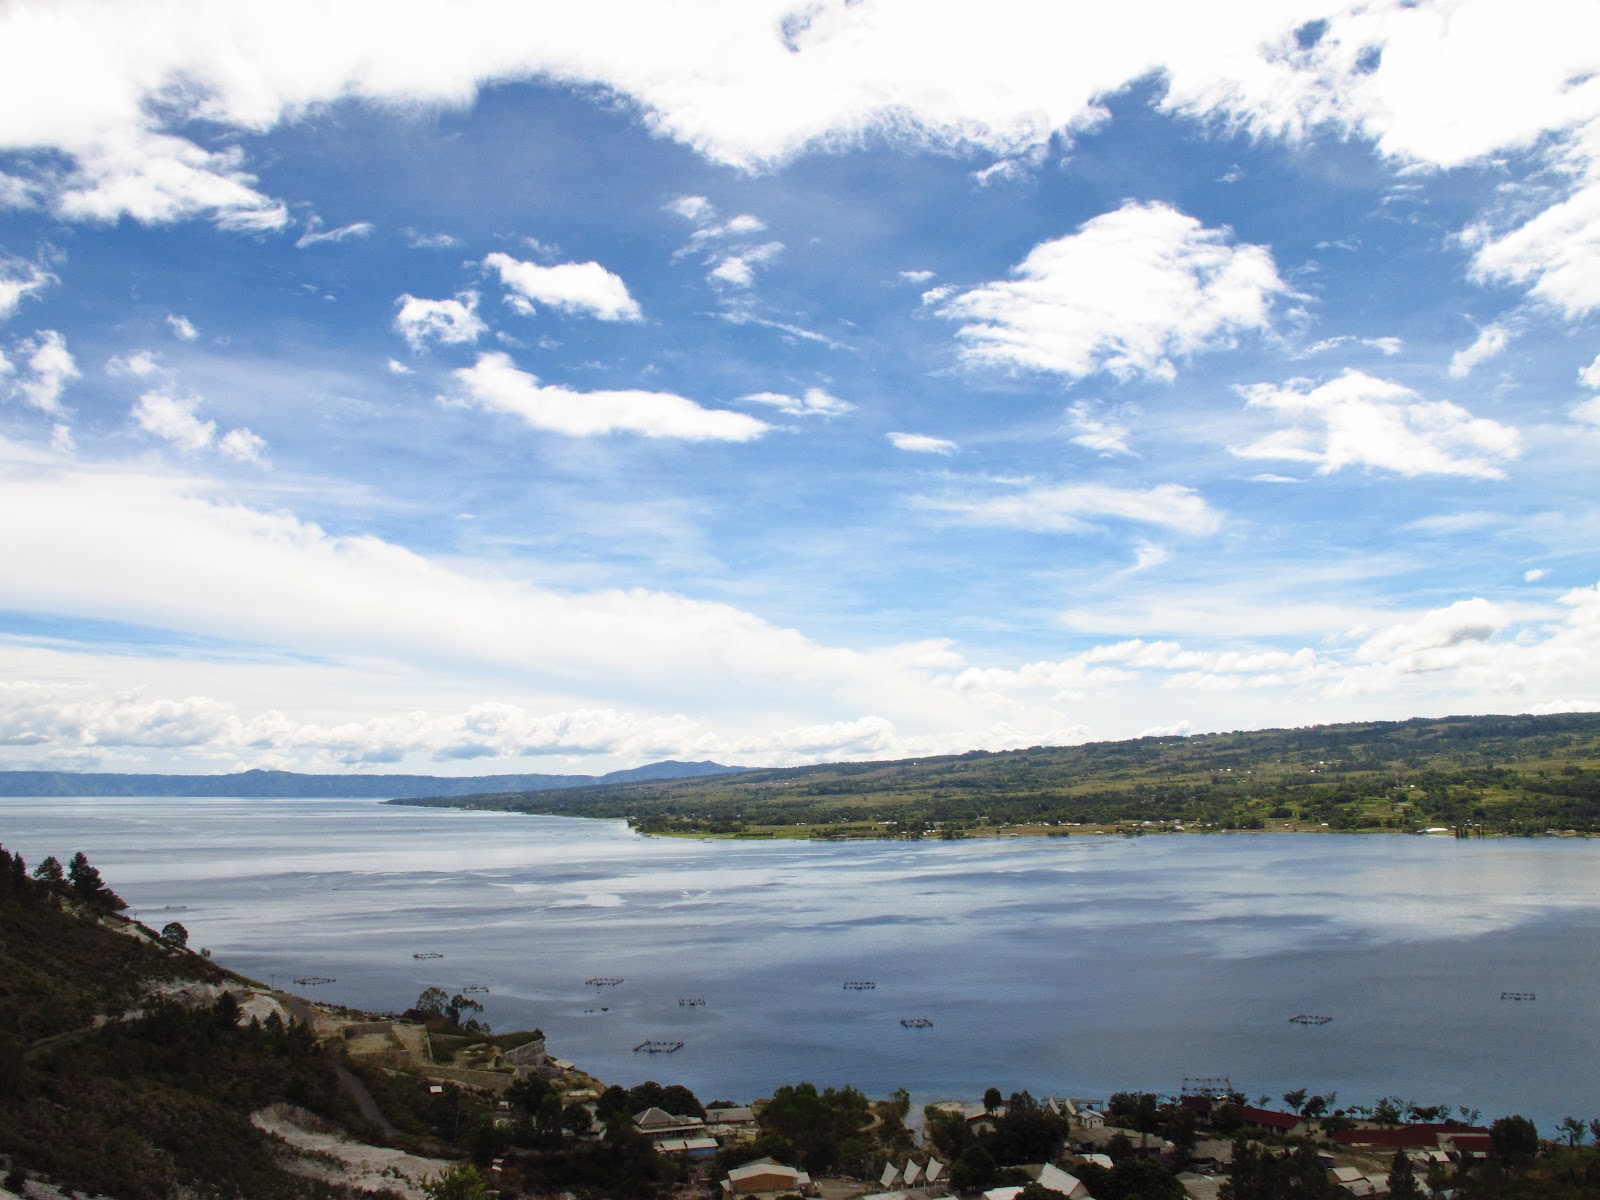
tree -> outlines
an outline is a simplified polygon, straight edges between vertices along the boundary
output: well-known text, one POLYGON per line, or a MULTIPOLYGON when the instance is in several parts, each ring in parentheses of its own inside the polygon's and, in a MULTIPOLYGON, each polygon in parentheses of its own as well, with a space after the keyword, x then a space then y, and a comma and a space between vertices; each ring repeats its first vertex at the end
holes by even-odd
POLYGON ((1537 1155, 1539 1142, 1536 1127, 1532 1121, 1522 1115, 1507 1115, 1494 1121, 1490 1129, 1492 1157, 1507 1164, 1518 1164, 1528 1162, 1537 1155))
POLYGON ((1290 1092, 1285 1093, 1282 1098, 1289 1111, 1299 1113, 1308 1096, 1308 1090, 1302 1087, 1290 1092))
POLYGON ((992 1113, 998 1110, 1003 1104, 1003 1096, 999 1089, 991 1086, 985 1092, 983 1096, 983 1104, 986 1112, 992 1113))
POLYGON ((1600 1117, 1589 1119, 1588 1128, 1592 1138, 1596 1143, 1600 1143, 1600 1117))
POLYGON ((1414 1166, 1404 1150, 1396 1149, 1387 1178, 1390 1200, 1422 1200, 1422 1190, 1416 1178, 1414 1166))
POLYGON ((173 921, 164 926, 160 933, 160 940, 168 945, 182 949, 187 948, 188 932, 183 924, 173 921))
POLYGON ((445 990, 436 986, 430 986, 421 993, 414 1007, 417 1012, 429 1017, 443 1017, 450 997, 445 990))
POLYGON ((34 869, 32 876, 35 880, 46 884, 58 887, 65 883, 65 873, 59 861, 53 856, 47 856, 34 869))
POLYGON ((1570 1147, 1576 1147, 1583 1139, 1587 1130, 1585 1123, 1582 1119, 1569 1116, 1560 1121, 1560 1128, 1570 1147))
POLYGON ((68 866, 67 879, 73 893, 79 900, 97 914, 104 915, 127 908, 126 903, 109 888, 105 884, 98 870, 89 863, 85 854, 81 851, 75 853, 68 866))
POLYGON ((430 1200, 488 1200, 489 1192, 487 1185, 475 1166, 468 1164, 457 1164, 433 1179, 422 1184, 422 1189, 430 1200))

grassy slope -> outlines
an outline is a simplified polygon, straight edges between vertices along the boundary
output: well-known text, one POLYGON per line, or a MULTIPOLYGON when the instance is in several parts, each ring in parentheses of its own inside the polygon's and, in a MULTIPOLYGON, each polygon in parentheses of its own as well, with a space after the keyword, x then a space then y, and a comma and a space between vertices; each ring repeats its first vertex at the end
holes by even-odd
POLYGON ((545 794, 515 793, 402 802, 592 817, 626 817, 648 832, 718 833, 748 836, 869 836, 1043 831, 1067 822, 1101 826, 1180 821, 1191 827, 1299 829, 1410 829, 1435 825, 1474 827, 1497 833, 1542 833, 1549 829, 1600 831, 1600 713, 1549 716, 1462 717, 1162 738, 896 761, 767 770, 729 777, 585 788, 545 794))
POLYGON ((270 1031, 236 1027, 237 1009, 188 1009, 146 995, 148 986, 173 981, 242 982, 198 956, 165 948, 118 930, 131 927, 116 917, 103 922, 72 906, 57 903, 43 885, 0 879, 0 1151, 17 1167, 80 1190, 131 1200, 247 1195, 257 1200, 338 1198, 346 1193, 288 1174, 280 1167, 274 1143, 249 1123, 250 1111, 278 1100, 297 1103, 356 1129, 361 1123, 337 1085, 330 1061, 302 1027, 270 1031), (124 1017, 84 1033, 98 1015, 124 1017))

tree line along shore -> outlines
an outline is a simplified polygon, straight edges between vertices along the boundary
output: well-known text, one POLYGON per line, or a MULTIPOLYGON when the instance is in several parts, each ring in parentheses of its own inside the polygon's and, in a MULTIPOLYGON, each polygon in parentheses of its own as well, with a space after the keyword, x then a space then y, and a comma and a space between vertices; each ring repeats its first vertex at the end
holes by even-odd
POLYGON ((645 834, 755 838, 914 838, 1222 831, 1438 833, 1449 837, 1583 835, 1600 833, 1600 713, 1535 716, 1457 717, 1171 737, 880 762, 844 763, 547 791, 393 799, 391 803, 625 820, 645 834))
POLYGON ((247 1196, 255 1200, 474 1200, 492 1195, 656 1200, 737 1194, 740 1181, 791 1181, 800 1192, 838 1200, 895 1190, 910 1197, 1068 1200, 1269 1200, 1387 1193, 1396 1197, 1600 1197, 1600 1119, 1567 1118, 1550 1141, 1518 1114, 1478 1125, 1478 1114, 1387 1098, 1362 1106, 1299 1090, 1274 1101, 1215 1087, 1176 1097, 1119 1092, 1102 1104, 988 1090, 980 1103, 927 1105, 918 1137, 907 1092, 873 1101, 854 1089, 788 1084, 750 1106, 702 1100, 680 1084, 605 1085, 546 1053, 540 1031, 493 1034, 472 997, 429 988, 406 1013, 380 1016, 311 1003, 235 975, 191 947, 180 921, 155 930, 121 915, 125 905, 82 854, 34 866, 0 847, 0 1167, 5 1188, 16 1196, 40 1197, 42 1185, 120 1200, 247 1196))

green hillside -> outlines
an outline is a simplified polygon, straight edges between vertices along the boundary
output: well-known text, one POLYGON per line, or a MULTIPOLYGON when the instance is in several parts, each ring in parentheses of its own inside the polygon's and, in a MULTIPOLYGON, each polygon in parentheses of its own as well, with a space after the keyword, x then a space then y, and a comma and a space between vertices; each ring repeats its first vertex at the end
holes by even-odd
POLYGON ((1001 833, 1069 834, 1082 829, 1156 830, 1181 824, 1185 830, 1402 831, 1445 826, 1466 835, 1600 831, 1600 713, 1535 716, 1452 717, 1131 740, 1004 752, 755 771, 732 776, 569 789, 556 793, 507 793, 391 801, 572 816, 626 818, 643 832, 751 836, 866 837, 974 836, 1001 833))

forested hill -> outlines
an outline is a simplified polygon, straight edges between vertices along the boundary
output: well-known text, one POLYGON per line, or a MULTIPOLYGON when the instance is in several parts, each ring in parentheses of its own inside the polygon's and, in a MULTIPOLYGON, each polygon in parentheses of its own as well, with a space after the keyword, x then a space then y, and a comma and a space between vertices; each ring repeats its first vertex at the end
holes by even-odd
POLYGON ((131 774, 34 771, 0 771, 0 797, 51 796, 151 796, 262 798, 354 798, 437 797, 507 791, 530 792, 636 781, 702 776, 743 770, 710 762, 665 761, 597 776, 527 774, 466 777, 444 777, 420 775, 338 775, 259 770, 213 775, 131 774))
POLYGON ((735 776, 568 789, 554 795, 518 792, 396 801, 561 815, 628 818, 644 832, 718 833, 745 836, 962 836, 1000 831, 1070 833, 1073 825, 1149 829, 1183 824, 1185 829, 1404 830, 1443 826, 1471 833, 1600 832, 1600 713, 1535 716, 1448 717, 1121 741, 1007 752, 753 771, 735 776))

